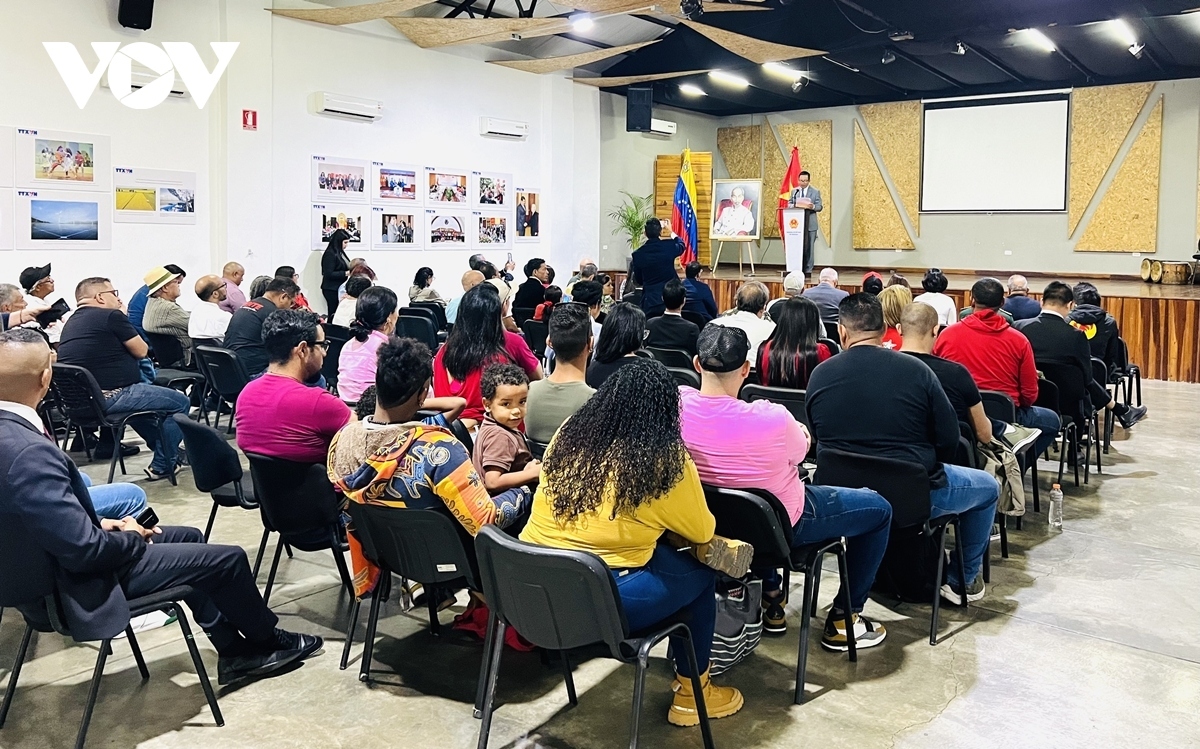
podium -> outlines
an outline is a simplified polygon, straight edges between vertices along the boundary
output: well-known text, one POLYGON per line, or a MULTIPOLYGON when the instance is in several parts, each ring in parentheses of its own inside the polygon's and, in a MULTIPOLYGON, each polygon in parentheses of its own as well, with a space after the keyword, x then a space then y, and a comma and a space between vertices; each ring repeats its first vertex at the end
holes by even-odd
POLYGON ((808 222, 808 216, 812 211, 802 208, 786 208, 782 211, 783 217, 783 222, 781 230, 785 252, 785 260, 786 268, 789 273, 794 272, 804 273, 804 257, 812 252, 812 248, 808 246, 810 235, 807 228, 808 222))

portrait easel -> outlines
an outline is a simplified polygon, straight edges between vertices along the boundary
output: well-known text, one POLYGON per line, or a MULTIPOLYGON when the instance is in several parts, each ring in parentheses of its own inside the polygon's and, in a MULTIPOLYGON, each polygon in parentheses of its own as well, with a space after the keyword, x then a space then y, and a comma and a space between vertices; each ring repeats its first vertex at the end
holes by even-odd
POLYGON ((750 277, 754 277, 756 274, 753 255, 753 240, 737 241, 732 241, 719 240, 716 253, 711 267, 709 272, 715 272, 719 263, 724 244, 728 243, 738 245, 739 276, 743 275, 743 253, 748 253, 751 267, 751 272, 750 277))

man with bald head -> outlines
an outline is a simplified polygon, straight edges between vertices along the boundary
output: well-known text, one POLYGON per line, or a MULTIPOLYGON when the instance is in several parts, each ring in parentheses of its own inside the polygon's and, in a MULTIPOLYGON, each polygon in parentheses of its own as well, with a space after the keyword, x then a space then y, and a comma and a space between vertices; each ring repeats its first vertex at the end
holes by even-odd
POLYGON ((1010 276, 1007 283, 1008 295, 1003 305, 1002 309, 1010 314, 1014 321, 1037 318, 1041 313, 1041 307, 1040 303, 1029 297, 1029 285, 1025 276, 1018 274, 1010 276))
MULTIPOLYGON (((461 279, 461 283, 464 294, 468 291, 481 283, 485 280, 484 274, 480 270, 472 269, 463 274, 461 279)), ((448 302, 446 309, 446 316, 448 324, 454 324, 456 320, 457 311, 463 295, 459 295, 448 302)))
POLYGON ((221 345, 233 314, 220 307, 227 298, 227 284, 225 279, 212 275, 205 275, 198 279, 195 285, 195 292, 201 303, 191 311, 188 326, 188 336, 198 345, 221 345))
POLYGON ((246 303, 246 297, 240 289, 240 285, 244 278, 245 272, 244 268, 241 264, 232 261, 225 264, 222 270, 222 278, 225 282, 226 292, 225 296, 219 304, 220 308, 232 315, 246 303))
MULTIPOLYGON (((823 323, 836 325, 838 321, 838 305, 850 294, 839 288, 839 275, 835 269, 826 267, 820 272, 818 284, 804 291, 802 295, 817 304, 823 323)), ((824 330, 820 337, 825 337, 824 330)))

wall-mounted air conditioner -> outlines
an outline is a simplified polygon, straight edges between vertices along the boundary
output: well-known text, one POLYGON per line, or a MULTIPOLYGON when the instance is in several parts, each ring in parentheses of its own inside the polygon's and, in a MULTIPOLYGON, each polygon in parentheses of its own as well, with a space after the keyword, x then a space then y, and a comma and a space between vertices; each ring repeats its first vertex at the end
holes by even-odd
POLYGON ((372 122, 382 118, 382 103, 378 101, 327 92, 315 92, 309 95, 308 103, 310 113, 323 115, 364 122, 372 122))
POLYGON ((529 123, 488 117, 480 117, 480 136, 510 139, 525 139, 529 132, 529 123))
MULTIPOLYGON (((140 70, 134 67, 130 74, 130 89, 135 92, 160 79, 161 75, 147 70, 140 70)), ((184 99, 189 98, 189 94, 181 80, 174 78, 169 96, 184 99)), ((103 86, 110 89, 108 72, 106 72, 102 81, 103 86)))
POLYGON ((666 136, 673 136, 677 131, 677 123, 673 121, 664 120, 652 118, 650 132, 656 134, 666 136))

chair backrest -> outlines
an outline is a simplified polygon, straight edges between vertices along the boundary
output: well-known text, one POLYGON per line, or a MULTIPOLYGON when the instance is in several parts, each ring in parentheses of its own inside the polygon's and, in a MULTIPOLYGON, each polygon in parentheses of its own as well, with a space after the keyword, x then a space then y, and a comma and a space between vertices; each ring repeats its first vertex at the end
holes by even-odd
POLYGON ((473 453, 473 439, 469 428, 460 419, 456 419, 450 424, 450 428, 455 437, 464 445, 468 453, 473 453))
POLYGON ((758 400, 765 400, 785 406, 797 421, 808 425, 808 418, 805 407, 806 391, 773 386, 747 384, 742 387, 739 393, 739 398, 749 403, 758 400))
POLYGON ((413 310, 409 308, 403 308, 397 322, 396 335, 400 337, 412 338, 426 345, 432 353, 438 350, 437 330, 432 315, 426 310, 413 310), (426 314, 413 314, 418 313, 428 313, 426 314))
POLYGON ((526 441, 533 459, 543 460, 547 448, 549 443, 539 442, 527 437, 526 441))
POLYGON ((347 342, 353 337, 348 328, 330 323, 322 323, 322 327, 325 333, 326 340, 330 342, 326 353, 321 372, 331 390, 336 391, 339 372, 340 353, 347 342))
MULTIPOLYGON (((1109 371, 1107 366, 1103 360, 1096 357, 1091 357, 1092 369, 1092 376, 1095 381, 1103 385, 1109 384, 1109 371)), ((1093 404, 1098 407, 1100 404, 1093 404)))
POLYGON ((546 649, 568 650, 600 642, 606 643, 615 658, 627 661, 630 654, 622 651, 621 644, 629 635, 628 626, 610 569, 597 557, 589 553, 548 548, 525 543, 506 535, 502 530, 490 525, 481 529, 475 541, 484 594, 493 612, 530 642, 546 649))
POLYGON ((224 348, 208 346, 196 346, 196 355, 203 361, 207 380, 216 391, 226 400, 235 401, 242 390, 251 381, 235 352, 224 348))
POLYGON ((643 348, 642 348, 632 352, 635 356, 643 358, 652 359, 654 358, 650 352, 643 348))
POLYGON ((702 382, 700 375, 692 369, 688 369, 668 366, 667 368, 673 379, 677 385, 691 387, 699 390, 701 386, 702 382))
POLYGON ((681 311, 681 316, 686 320, 692 322, 702 329, 707 324, 708 320, 703 315, 687 309, 681 311))
POLYGON ((329 322, 323 322, 321 325, 327 339, 336 339, 344 342, 349 340, 353 337, 348 327, 334 324, 329 322))
POLYGON ((831 448, 823 448, 818 451, 817 469, 814 484, 852 488, 869 488, 879 493, 893 506, 893 526, 908 527, 925 523, 931 516, 929 477, 923 465, 895 459, 847 452, 831 448))
POLYGON ((654 358, 662 363, 669 368, 675 367, 684 369, 693 370, 693 356, 688 352, 684 350, 675 348, 667 348, 647 346, 646 349, 654 358))
POLYGON ((421 317, 428 319, 435 324, 435 330, 438 329, 438 319, 436 314, 430 308, 423 306, 414 305, 406 307, 401 307, 398 311, 400 316, 421 317))
POLYGON ((829 350, 832 356, 841 352, 841 348, 836 338, 823 337, 818 339, 820 343, 824 343, 829 350))
POLYGON ((756 563, 780 566, 790 553, 791 524, 789 515, 778 498, 766 491, 754 489, 749 490, 729 489, 703 485, 707 504, 716 520, 716 533, 724 537, 740 540, 753 545, 756 563))
POLYGON ((1010 424, 1015 423, 1016 417, 1015 406, 1007 394, 997 391, 981 390, 980 393, 985 413, 989 418, 1005 422, 1010 424))
POLYGON ((392 573, 431 586, 465 578, 468 588, 479 590, 478 576, 472 558, 471 537, 447 511, 442 509, 402 508, 366 504, 357 506, 355 514, 362 517, 355 529, 363 529, 373 551, 375 561, 387 567, 392 573))
POLYGON ((263 518, 270 530, 275 530, 286 536, 302 535, 321 528, 331 527, 337 521, 341 499, 328 479, 325 466, 318 463, 303 463, 247 452, 256 498, 259 503, 263 518))
POLYGON ((1086 403, 1089 399, 1087 387, 1088 381, 1075 366, 1045 362, 1037 365, 1049 382, 1053 383, 1058 390, 1058 405, 1061 414, 1069 416, 1078 420, 1085 416, 1086 403))
POLYGON ((417 310, 427 310, 433 315, 436 328, 439 330, 446 330, 447 322, 444 305, 437 302, 415 302, 410 302, 408 309, 417 310))
POLYGON ((836 341, 841 339, 838 331, 838 322, 822 322, 826 333, 825 338, 836 341))
POLYGON ((182 344, 176 337, 170 334, 154 333, 147 332, 146 335, 152 349, 153 357, 159 367, 169 368, 184 364, 185 354, 182 344))
POLYGON ((535 313, 535 308, 519 307, 513 307, 511 313, 515 323, 520 327, 522 327, 525 321, 532 319, 535 313))
POLYGON ((1043 408, 1049 409, 1057 414, 1062 415, 1060 408, 1059 390, 1055 383, 1045 378, 1038 378, 1038 384, 1039 388, 1037 398, 1034 405, 1043 408))
POLYGON ((237 451, 228 443, 223 435, 215 429, 205 424, 193 420, 184 414, 175 414, 171 417, 181 430, 193 478, 198 490, 207 493, 212 492, 221 487, 241 480, 243 472, 237 451))
POLYGON ((106 423, 103 394, 93 375, 87 370, 79 366, 54 363, 52 385, 62 402, 68 416, 73 423, 85 426, 94 426, 106 423))
POLYGON ((548 324, 544 321, 537 321, 529 319, 521 323, 520 326, 528 345, 535 355, 540 359, 544 359, 546 354, 548 331, 548 324))

